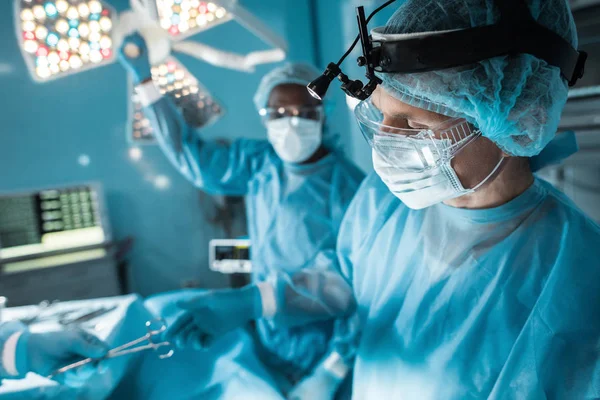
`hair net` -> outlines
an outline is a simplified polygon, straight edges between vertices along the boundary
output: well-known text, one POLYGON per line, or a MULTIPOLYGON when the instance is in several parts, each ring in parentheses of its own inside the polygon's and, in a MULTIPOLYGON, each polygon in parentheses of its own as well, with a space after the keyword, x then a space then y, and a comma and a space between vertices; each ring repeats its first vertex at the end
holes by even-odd
POLYGON ((289 63, 276 68, 264 76, 256 92, 253 100, 257 110, 267 107, 268 102, 271 92, 276 86, 284 84, 298 84, 304 86, 308 85, 310 82, 320 75, 319 71, 314 67, 308 64, 300 63, 289 63))
MULTIPOLYGON (((257 110, 261 110, 267 106, 270 94, 276 86, 284 84, 297 84, 305 86, 321 74, 314 66, 304 63, 288 63, 274 69, 263 77, 255 94, 253 100, 257 110)), ((323 145, 331 151, 341 152, 341 147, 339 139, 339 135, 331 131, 326 122, 323 128, 323 145)), ((326 115, 331 109, 330 104, 324 104, 326 115)))
MULTIPOLYGON (((453 117, 464 118, 478 127, 484 135, 497 144, 503 151, 516 156, 532 156, 538 154, 555 135, 568 92, 568 85, 561 75, 560 69, 530 55, 497 57, 462 67, 423 73, 405 74, 380 74, 384 89, 400 100, 411 105, 453 117)), ((407 0, 390 18, 384 29, 384 34, 395 34, 470 28, 496 23, 500 17, 493 0, 407 0)), ((557 33, 573 45, 577 46, 576 28, 566 0, 526 0, 532 15, 538 22, 557 33)))

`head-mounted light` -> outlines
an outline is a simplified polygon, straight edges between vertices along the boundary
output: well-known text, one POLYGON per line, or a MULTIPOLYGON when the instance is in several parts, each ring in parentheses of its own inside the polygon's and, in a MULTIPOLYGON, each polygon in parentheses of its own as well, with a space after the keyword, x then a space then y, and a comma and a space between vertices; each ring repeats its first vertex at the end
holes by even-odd
POLYGON ((338 62, 329 64, 325 73, 307 86, 310 93, 318 99, 322 99, 335 76, 342 82, 342 90, 348 95, 361 100, 368 98, 381 81, 374 73, 399 73, 403 74, 433 71, 467 65, 498 56, 521 54, 530 54, 561 70, 561 73, 571 87, 583 76, 587 53, 576 49, 566 40, 556 33, 535 21, 530 12, 525 0, 494 0, 500 11, 500 18, 498 23, 490 25, 459 30, 390 35, 384 34, 383 28, 375 28, 369 36, 367 32, 367 24, 375 14, 395 1, 391 0, 379 7, 365 19, 364 7, 357 7, 357 19, 359 27, 359 34, 351 46, 338 62), (358 59, 358 65, 366 68, 366 76, 369 80, 365 86, 360 80, 350 80, 340 69, 341 64, 357 44, 360 39, 363 53, 358 59))

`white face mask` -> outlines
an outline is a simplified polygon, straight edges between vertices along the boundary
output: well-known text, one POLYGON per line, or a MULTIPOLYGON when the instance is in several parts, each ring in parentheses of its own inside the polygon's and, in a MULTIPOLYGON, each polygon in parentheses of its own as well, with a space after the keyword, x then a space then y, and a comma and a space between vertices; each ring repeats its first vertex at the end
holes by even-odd
POLYGON ((314 154, 321 144, 322 140, 322 121, 296 117, 285 117, 267 121, 266 125, 268 133, 268 138, 278 156, 284 161, 290 163, 300 163, 307 160, 314 154))
POLYGON ((480 187, 491 178, 502 164, 504 157, 502 157, 491 173, 472 189, 465 189, 459 179, 449 160, 437 167, 427 170, 412 171, 395 167, 373 150, 373 164, 375 170, 392 193, 411 209, 422 209, 447 200, 471 193, 480 187))

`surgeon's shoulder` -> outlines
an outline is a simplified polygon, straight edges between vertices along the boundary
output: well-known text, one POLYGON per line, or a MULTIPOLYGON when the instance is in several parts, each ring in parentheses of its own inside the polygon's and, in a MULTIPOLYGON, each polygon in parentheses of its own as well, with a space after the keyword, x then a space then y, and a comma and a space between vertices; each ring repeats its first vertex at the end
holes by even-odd
POLYGON ((600 226, 581 210, 571 199, 548 182, 538 178, 536 184, 540 185, 547 193, 543 206, 549 210, 548 215, 555 220, 555 225, 557 229, 562 228, 565 235, 579 238, 585 241, 580 244, 588 244, 594 243, 598 246, 593 249, 588 249, 600 254, 600 226))
POLYGON ((257 168, 266 162, 272 162, 278 160, 270 143, 266 140, 241 138, 235 140, 230 144, 230 148, 233 154, 240 159, 242 158, 251 163, 257 168))
POLYGON ((258 154, 262 155, 269 152, 273 151, 272 147, 268 141, 259 139, 238 138, 232 141, 231 146, 239 149, 250 155, 254 154, 258 154))
POLYGON ((338 174, 343 175, 344 184, 348 186, 353 186, 357 189, 365 177, 365 173, 355 164, 351 161, 346 158, 343 154, 335 153, 334 152, 333 156, 336 160, 338 174))
POLYGON ((597 341, 600 334, 600 320, 598 316, 600 312, 600 226, 577 207, 571 199, 547 182, 539 180, 538 184, 543 186, 547 191, 547 195, 542 206, 548 206, 551 211, 544 214, 550 219, 538 236, 547 242, 546 251, 557 250, 553 266, 544 283, 544 293, 537 302, 544 306, 539 308, 540 315, 549 329, 556 333, 568 331, 570 335, 565 335, 565 340, 575 341, 572 350, 576 351, 578 346, 593 338, 593 351, 597 351, 597 341), (561 239, 556 249, 550 249, 549 234, 561 239))

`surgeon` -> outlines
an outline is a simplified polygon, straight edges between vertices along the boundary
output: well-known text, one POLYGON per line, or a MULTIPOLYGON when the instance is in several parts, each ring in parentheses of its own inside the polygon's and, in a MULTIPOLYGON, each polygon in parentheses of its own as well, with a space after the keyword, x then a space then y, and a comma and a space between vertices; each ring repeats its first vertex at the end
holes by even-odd
MULTIPOLYGON (((326 128, 323 104, 310 96, 304 87, 319 74, 311 67, 303 64, 288 64, 275 69, 264 77, 254 97, 254 103, 266 129, 267 140, 239 139, 228 145, 204 140, 186 123, 170 98, 161 96, 152 82, 146 46, 141 36, 136 34, 126 38, 120 56, 121 62, 133 77, 146 114, 150 119, 160 147, 174 166, 195 186, 211 194, 246 196, 249 233, 252 242, 253 284, 240 289, 210 291, 178 304, 183 315, 169 327, 167 338, 180 346, 193 345, 198 348, 207 347, 224 333, 254 321, 264 350, 263 360, 280 379, 283 392, 311 371, 344 362, 337 355, 327 356, 334 320, 352 313, 354 304, 351 289, 337 269, 335 248, 339 224, 363 177, 362 172, 340 154, 333 134, 326 128), (133 44, 140 50, 138 57, 128 57, 125 50, 133 44)), ((342 380, 348 369, 346 365, 337 371, 344 371, 337 376, 342 380)))
POLYGON ((42 376, 47 376, 57 369, 85 358, 101 358, 107 354, 108 346, 97 338, 81 330, 68 330, 39 333, 32 333, 22 324, 18 322, 7 322, 0 324, 0 379, 23 379, 28 372, 33 372, 42 376))
MULTIPOLYGON (((568 80, 558 67, 527 53, 491 57, 451 68, 441 65, 426 72, 378 73, 382 81, 371 97, 357 106, 355 112, 359 125, 372 150, 374 170, 362 184, 341 225, 338 244, 341 267, 353 287, 362 331, 356 356, 353 395, 357 399, 401 398, 406 399, 585 399, 600 398, 600 227, 583 214, 567 197, 532 173, 547 145, 553 141, 568 92, 568 80)), ((373 30, 373 39, 401 41, 442 31, 449 32, 494 24, 499 20, 501 5, 511 16, 532 16, 535 21, 559 35, 568 45, 577 48, 577 33, 566 0, 409 0, 402 2, 385 27, 373 30)), ((559 158, 568 155, 572 148, 565 146, 559 158)), ((536 46, 558 48, 539 41, 536 46)), ((389 59, 389 65, 403 60, 389 59)))

